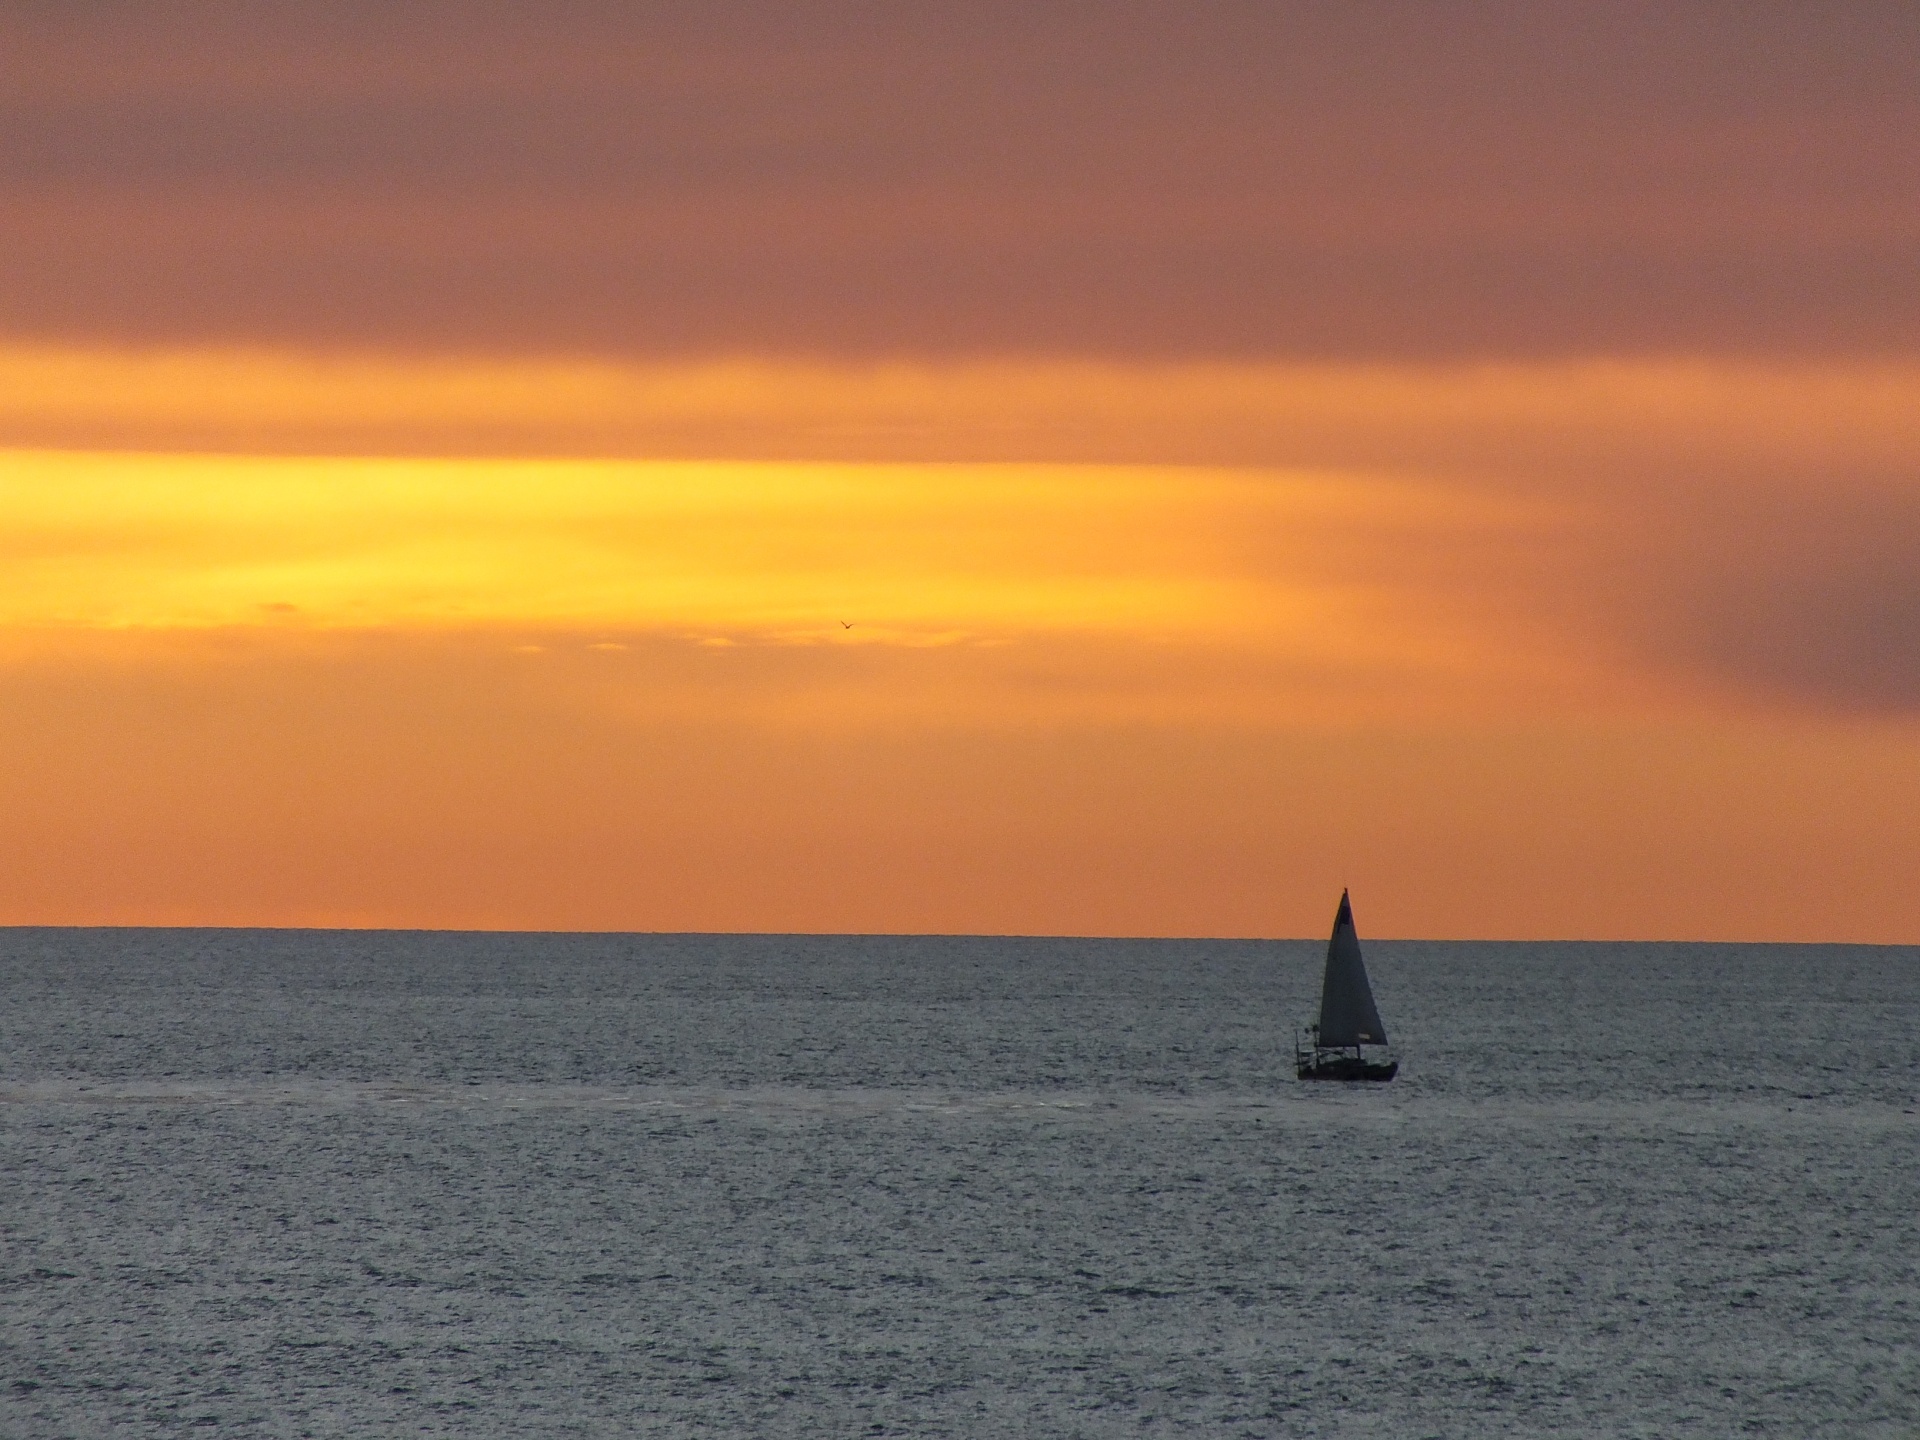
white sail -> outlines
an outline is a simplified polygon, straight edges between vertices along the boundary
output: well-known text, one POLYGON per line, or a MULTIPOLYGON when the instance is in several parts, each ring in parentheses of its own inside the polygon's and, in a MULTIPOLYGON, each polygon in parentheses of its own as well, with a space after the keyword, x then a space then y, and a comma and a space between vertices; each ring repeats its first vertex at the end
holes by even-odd
POLYGON ((1331 1048, 1387 1043, 1387 1037, 1371 992, 1355 928, 1348 896, 1344 890, 1328 948, 1316 1044, 1331 1048))

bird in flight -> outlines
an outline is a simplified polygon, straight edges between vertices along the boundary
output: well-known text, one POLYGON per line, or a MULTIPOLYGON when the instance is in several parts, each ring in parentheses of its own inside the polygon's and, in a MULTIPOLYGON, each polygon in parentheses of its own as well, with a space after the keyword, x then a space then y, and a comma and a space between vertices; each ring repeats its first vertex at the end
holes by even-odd
POLYGON ((853 626, 852 622, 848 622, 843 620, 839 622, 844 629, 850 630, 853 626))

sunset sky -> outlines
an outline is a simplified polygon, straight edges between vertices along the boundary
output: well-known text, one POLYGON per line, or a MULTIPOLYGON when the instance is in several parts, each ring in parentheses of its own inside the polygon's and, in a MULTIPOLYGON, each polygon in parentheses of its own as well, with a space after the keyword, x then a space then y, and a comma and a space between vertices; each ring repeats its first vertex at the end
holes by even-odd
POLYGON ((0 34, 0 922, 1283 936, 1323 933, 1347 884, 1365 936, 1920 941, 1920 9, 1910 4, 438 5, 10 5, 0 34))

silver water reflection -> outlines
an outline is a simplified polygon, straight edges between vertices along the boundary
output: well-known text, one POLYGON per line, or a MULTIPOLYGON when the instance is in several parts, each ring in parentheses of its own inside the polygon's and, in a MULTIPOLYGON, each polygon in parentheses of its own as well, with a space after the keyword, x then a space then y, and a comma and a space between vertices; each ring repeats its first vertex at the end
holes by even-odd
POLYGON ((243 1434, 1204 1435, 1911 1435, 1920 1423, 1920 1105, 1920 953, 1856 948, 1369 944, 1368 961, 1405 1065, 1390 1087, 1304 1086, 1291 1077, 1291 1028, 1311 1012, 1323 944, 1007 940, 13 931, 0 934, 1 1433, 23 1437, 164 1432, 195 1424, 243 1434))

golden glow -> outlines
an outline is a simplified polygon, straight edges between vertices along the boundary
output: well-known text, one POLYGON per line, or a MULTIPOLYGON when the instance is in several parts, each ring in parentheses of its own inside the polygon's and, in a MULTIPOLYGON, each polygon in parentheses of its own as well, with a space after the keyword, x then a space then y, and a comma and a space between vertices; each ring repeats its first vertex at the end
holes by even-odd
POLYGON ((288 453, 580 454, 693 457, 1347 465, 1389 463, 1427 471, 1525 459, 1580 463, 1627 453, 1818 459, 1898 459, 1920 450, 1920 365, 1902 361, 1750 363, 1685 359, 1448 365, 1131 364, 1029 360, 934 364, 834 364, 747 358, 623 364, 574 360, 443 358, 221 349, 113 350, 14 345, 0 348, 0 444, 63 448, 212 449, 288 453))
POLYGON ((472 460, 343 460, 0 453, 0 628, 297 625, 330 628, 501 626, 636 630, 693 638, 912 644, 997 641, 1049 632, 1283 645, 1302 653, 1376 649, 1360 620, 1366 584, 1321 574, 1310 553, 1340 529, 1498 523, 1502 513, 1486 504, 1446 506, 1405 486, 1343 478, 1128 467, 860 465, 472 460))
MULTIPOLYGON (((1368 934, 1900 940, 1912 934, 1920 779, 1911 727, 1792 720, 1410 717, 1363 694, 1313 724, 1253 723, 1217 708, 1218 679, 1186 663, 1159 681, 1154 656, 1077 643, 937 648, 694 645, 635 637, 604 651, 566 634, 246 630, 82 631, 0 663, 1 920, 14 923, 351 924, 451 927, 1311 935, 1344 883, 1365 899, 1368 934), (1116 715, 1113 691, 1158 684, 1209 703, 1116 715), (918 692, 943 704, 905 717, 888 702, 918 692), (1028 707, 1005 725, 998 697, 1024 695, 1028 707)), ((1241 677, 1275 711, 1289 677, 1241 677)))
POLYGON ((1 355, 0 590, 0 921, 1305 934, 1343 882, 1367 893, 1372 932, 1902 939, 1916 932, 1915 731, 1870 623, 1898 623, 1920 455, 1920 369, 1889 366, 1123 367, 1013 361, 938 369, 734 361, 655 366, 14 349, 1 355), (1799 653, 1718 648, 1732 634, 1812 636, 1799 653), (1826 589, 1785 590, 1810 552, 1826 589))

